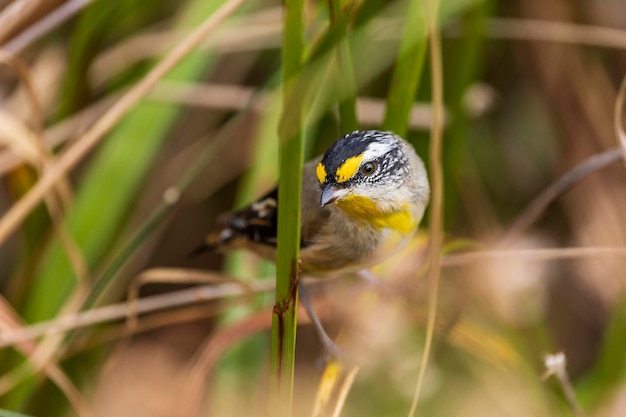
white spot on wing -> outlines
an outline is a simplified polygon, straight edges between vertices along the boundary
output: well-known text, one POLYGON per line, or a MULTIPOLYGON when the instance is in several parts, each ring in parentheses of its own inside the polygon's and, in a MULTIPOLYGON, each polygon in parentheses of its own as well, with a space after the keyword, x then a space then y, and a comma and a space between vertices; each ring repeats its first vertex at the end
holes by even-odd
POLYGON ((276 200, 272 198, 267 198, 257 202, 252 205, 252 210, 256 213, 259 218, 266 218, 270 216, 275 210, 277 206, 276 200))

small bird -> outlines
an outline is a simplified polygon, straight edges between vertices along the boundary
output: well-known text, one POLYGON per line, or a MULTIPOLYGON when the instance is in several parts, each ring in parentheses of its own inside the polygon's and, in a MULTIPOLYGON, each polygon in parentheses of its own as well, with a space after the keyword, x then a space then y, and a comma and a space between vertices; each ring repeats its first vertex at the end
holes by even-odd
MULTIPOLYGON (((357 272, 380 263, 398 251, 414 236, 429 200, 430 189, 424 164, 409 143, 392 132, 369 130, 349 133, 339 139, 329 147, 325 154, 305 164, 303 174, 300 259, 303 273, 318 276, 323 276, 357 272)), ((276 188, 254 203, 240 210, 222 215, 217 229, 209 234, 202 245, 192 252, 195 254, 209 250, 223 252, 238 248, 246 248, 269 260, 276 260, 278 189, 276 188)))

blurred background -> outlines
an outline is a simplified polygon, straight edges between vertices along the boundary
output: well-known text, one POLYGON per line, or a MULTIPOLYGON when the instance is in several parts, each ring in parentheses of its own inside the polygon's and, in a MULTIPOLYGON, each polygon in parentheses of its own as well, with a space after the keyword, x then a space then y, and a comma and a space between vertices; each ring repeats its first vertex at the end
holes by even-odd
MULTIPOLYGON (((272 187, 277 180, 281 80, 282 4, 275 0, 248 0, 224 20, 137 104, 124 109, 90 151, 79 155, 67 176, 57 176, 47 197, 20 221, 6 215, 16 202, 85 140, 87 132, 187 36, 229 1, 106 0, 0 0, 0 95, 0 213, 4 213, 0 249, 0 408, 35 416, 82 416, 266 415, 273 266, 247 253, 188 257, 224 210, 243 206, 272 187), (127 324, 133 294, 140 294, 143 315, 127 324), (212 289, 228 289, 208 300, 193 291, 209 281, 212 289)), ((626 3, 619 0, 441 0, 439 7, 442 38, 445 121, 443 145, 445 243, 434 346, 418 411, 425 416, 626 416, 626 305, 625 301, 626 173, 620 157, 587 174, 522 228, 511 228, 534 199, 560 177, 591 158, 619 146, 615 131, 617 90, 626 71, 626 3), (557 377, 546 377, 545 355, 563 351, 578 406, 571 405, 557 377)), ((431 79, 423 4, 404 0, 307 0, 305 5, 306 49, 302 86, 306 86, 305 160, 317 155, 354 125, 345 115, 357 111, 359 128, 392 128, 412 142, 427 164, 431 121, 431 79), (406 113, 389 110, 407 102, 406 113)), ((407 415, 417 378, 426 325, 427 213, 419 237, 403 252, 374 271, 384 282, 373 287, 353 278, 330 280, 313 285, 314 306, 339 345, 360 364, 339 416, 407 415)), ((319 398, 321 345, 302 314, 296 352, 295 415, 309 416, 319 398)))

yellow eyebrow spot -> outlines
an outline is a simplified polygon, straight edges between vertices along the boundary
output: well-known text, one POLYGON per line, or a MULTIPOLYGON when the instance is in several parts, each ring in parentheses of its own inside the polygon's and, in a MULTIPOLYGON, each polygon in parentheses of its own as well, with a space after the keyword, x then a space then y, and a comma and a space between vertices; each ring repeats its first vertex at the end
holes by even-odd
POLYGON ((349 158, 338 168, 335 174, 335 178, 338 183, 346 182, 355 175, 359 167, 362 160, 363 160, 364 154, 362 154, 349 158))
POLYGON ((322 184, 326 181, 327 174, 324 166, 321 162, 317 165, 316 169, 316 173, 319 183, 322 184))

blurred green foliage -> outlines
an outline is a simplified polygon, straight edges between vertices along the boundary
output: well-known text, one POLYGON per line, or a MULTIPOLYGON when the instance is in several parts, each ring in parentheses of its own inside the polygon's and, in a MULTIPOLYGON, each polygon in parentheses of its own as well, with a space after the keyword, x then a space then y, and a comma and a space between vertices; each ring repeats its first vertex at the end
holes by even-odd
MULTIPOLYGON (((281 172, 298 172, 303 160, 321 153, 336 137, 356 128, 388 128, 408 137, 422 157, 428 155, 428 117, 415 120, 416 105, 430 101, 430 72, 422 1, 342 0, 304 2, 303 43, 291 57, 279 37, 248 32, 279 25, 283 15, 278 1, 252 0, 223 26, 229 30, 209 40, 216 44, 194 52, 163 80, 166 86, 222 85, 254 89, 253 103, 232 105, 228 93, 213 92, 211 108, 198 108, 186 94, 148 98, 134 108, 72 175, 75 196, 64 220, 89 268, 85 309, 103 301, 123 300, 125 289, 139 270, 161 266, 206 268, 207 259, 189 260, 185 255, 203 238, 220 210, 242 206, 274 185, 278 174, 279 124, 296 128, 283 136, 298 137, 292 156, 284 159, 281 172), (175 207, 162 202, 163 191, 174 185, 180 186, 183 198, 175 207), (295 93, 297 105, 289 102, 280 122, 281 91, 285 87, 295 93), (384 111, 358 110, 360 98, 374 98, 384 111), (288 71, 280 66, 292 58, 288 71)), ((613 144, 611 113, 615 88, 625 67, 616 50, 515 40, 515 21, 501 21, 502 17, 552 20, 610 26, 610 16, 626 16, 625 5, 556 1, 549 7, 539 2, 458 0, 441 2, 446 116, 444 152, 446 232, 453 248, 456 239, 472 242, 462 248, 489 248, 516 215, 550 181, 576 163, 613 144)), ((423 414, 443 416, 498 414, 548 416, 572 413, 558 383, 541 380, 544 353, 565 350, 576 394, 588 415, 598 415, 613 405, 626 386, 626 350, 623 265, 613 258, 577 258, 568 260, 529 261, 522 258, 444 269, 441 308, 443 324, 437 335, 432 375, 428 375, 423 414)), ((200 24, 226 1, 97 0, 46 39, 31 46, 25 60, 55 46, 65 50, 63 77, 45 123, 48 127, 90 107, 98 99, 123 92, 163 55, 158 39, 144 59, 131 60, 121 73, 112 73, 106 84, 94 87, 91 69, 97 57, 139 35, 159 33, 176 38, 200 24)), ((75 293, 77 278, 41 207, 20 230, 21 247, 6 255, 13 260, 2 266, 6 297, 27 324, 55 318, 75 293)), ((553 207, 519 243, 521 249, 568 246, 623 247, 623 166, 592 177, 553 207)), ((413 385, 422 337, 421 305, 410 305, 403 316, 412 326, 392 351, 370 359, 376 366, 360 374, 347 402, 344 416, 404 415, 413 385)), ((211 377, 222 403, 231 402, 233 410, 261 409, 269 341, 263 336, 232 347, 211 377)), ((82 372, 69 372, 82 393, 90 391, 105 374, 106 361, 119 335, 114 327, 98 326, 65 338, 58 350, 61 363, 82 372)), ((36 376, 1 397, 1 407, 47 416, 68 415, 66 398, 37 371, 36 376)), ((241 253, 229 256, 222 269, 236 277, 274 276, 274 268, 241 253)), ((218 329, 227 329, 272 303, 264 295, 220 317, 218 329)), ((296 391, 315 391, 314 351, 296 363, 296 391)), ((14 200, 33 182, 32 173, 23 167, 7 176, 6 187, 14 200)), ((1 353, 3 373, 25 360, 22 354, 1 353)), ((298 181, 290 181, 292 205, 297 208, 298 181)), ((213 268, 220 268, 221 257, 210 257, 213 268)), ((309 410, 307 401, 296 403, 296 410, 309 410)), ((292 216, 286 228, 295 228, 298 216, 292 216)), ((415 279, 421 269, 407 266, 415 279)), ((293 265, 293 248, 284 265, 293 265)))

